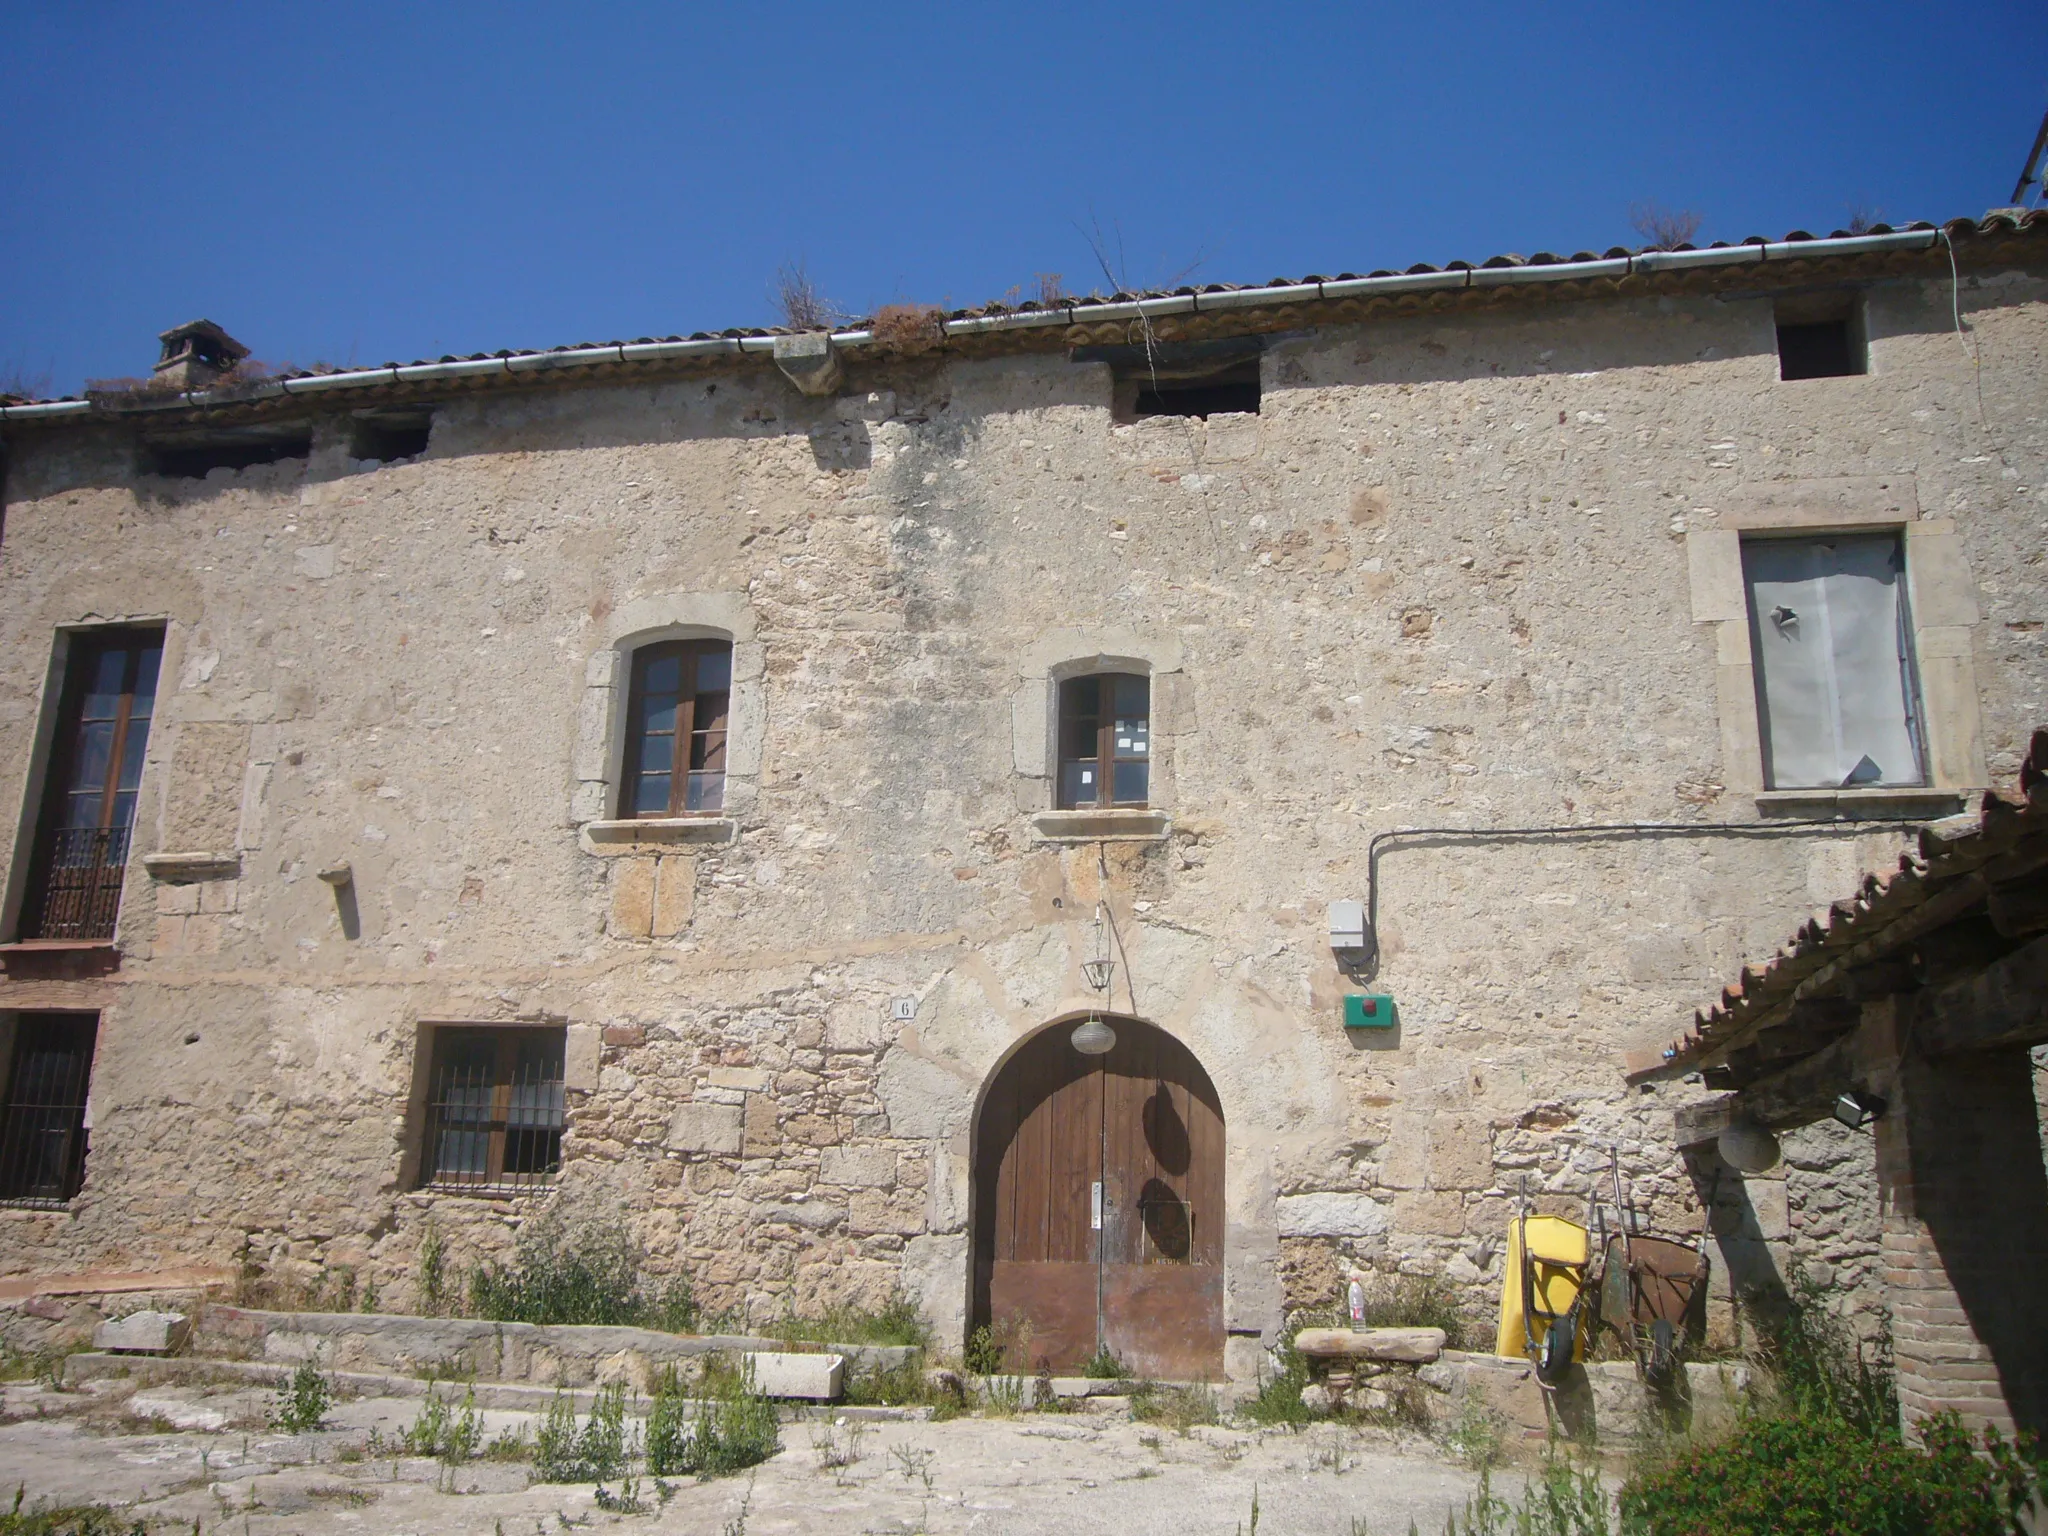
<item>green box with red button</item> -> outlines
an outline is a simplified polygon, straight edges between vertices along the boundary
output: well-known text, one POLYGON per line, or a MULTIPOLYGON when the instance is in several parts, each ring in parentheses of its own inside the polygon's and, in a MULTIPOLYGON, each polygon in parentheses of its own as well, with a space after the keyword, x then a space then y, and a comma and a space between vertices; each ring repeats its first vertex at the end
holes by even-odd
POLYGON ((1351 994, 1344 997, 1344 1026, 1348 1029, 1383 1029, 1395 1027, 1397 1021, 1394 1000, 1389 995, 1369 995, 1351 994))

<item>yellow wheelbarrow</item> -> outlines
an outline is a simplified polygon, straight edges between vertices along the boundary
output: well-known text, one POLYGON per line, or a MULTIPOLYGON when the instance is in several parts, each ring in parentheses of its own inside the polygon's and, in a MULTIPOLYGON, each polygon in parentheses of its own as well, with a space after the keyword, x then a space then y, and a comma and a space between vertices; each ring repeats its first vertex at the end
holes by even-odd
POLYGON ((1556 1387, 1573 1363, 1586 1356, 1591 1311, 1598 1293, 1587 1275, 1592 1253, 1587 1227, 1560 1217, 1526 1214, 1511 1220, 1497 1343, 1498 1355, 1532 1360, 1541 1386, 1556 1387))

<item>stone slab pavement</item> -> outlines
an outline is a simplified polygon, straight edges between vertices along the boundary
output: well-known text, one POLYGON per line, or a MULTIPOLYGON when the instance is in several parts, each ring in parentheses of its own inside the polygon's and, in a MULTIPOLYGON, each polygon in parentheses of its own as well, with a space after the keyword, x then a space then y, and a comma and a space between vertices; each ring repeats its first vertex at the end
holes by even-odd
MULTIPOLYGON (((292 1437, 264 1427, 269 1395, 240 1386, 144 1388, 113 1382, 63 1393, 16 1382, 0 1397, 0 1491, 23 1485, 29 1504, 103 1502, 143 1521, 154 1536, 200 1529, 249 1536, 456 1536, 558 1536, 572 1530, 654 1536, 779 1536, 783 1533, 1102 1533, 1106 1536, 1227 1536, 1249 1527, 1254 1493, 1267 1536, 1345 1536, 1441 1529, 1446 1511, 1461 1507, 1476 1481, 1423 1436, 1324 1424, 1297 1431, 1197 1426, 1185 1434, 1113 1413, 1025 1414, 1010 1418, 862 1422, 822 1419, 783 1425, 781 1452, 752 1472, 712 1480, 672 1479, 666 1501, 643 1478, 641 1514, 599 1509, 592 1485, 533 1485, 525 1462, 472 1460, 451 1473, 429 1458, 362 1454, 373 1429, 388 1444, 419 1414, 420 1399, 366 1397, 338 1404, 320 1432, 292 1437)), ((495 1410, 485 1415, 486 1438, 536 1421, 531 1414, 495 1410)))

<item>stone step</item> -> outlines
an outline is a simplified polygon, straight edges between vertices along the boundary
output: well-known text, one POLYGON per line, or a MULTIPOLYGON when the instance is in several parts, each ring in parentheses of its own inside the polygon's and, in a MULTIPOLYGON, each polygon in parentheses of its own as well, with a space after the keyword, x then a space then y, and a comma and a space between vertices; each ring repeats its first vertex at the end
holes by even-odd
MULTIPOLYGON (((188 1355, 168 1358, 90 1351, 69 1355, 63 1364, 66 1383, 108 1379, 130 1379, 143 1386, 174 1385, 278 1386, 288 1381, 297 1365, 188 1355)), ((336 1392, 357 1397, 424 1398, 430 1389, 455 1402, 473 1389, 478 1408, 545 1413, 562 1389, 580 1414, 590 1412, 597 1390, 591 1387, 563 1388, 537 1384, 426 1378, 400 1374, 339 1370, 322 1370, 336 1392)), ((853 1405, 777 1403, 778 1414, 788 1422, 825 1417, 867 1421, 921 1420, 930 1417, 930 1408, 853 1405)), ((649 1401, 645 1394, 628 1395, 629 1412, 644 1413, 649 1401)))
POLYGON ((212 1304, 197 1309, 190 1346, 196 1353, 221 1358, 250 1358, 289 1364, 310 1360, 327 1369, 470 1378, 514 1383, 590 1385, 622 1375, 645 1390, 663 1366, 715 1353, 809 1353, 842 1355, 851 1370, 891 1369, 922 1354, 915 1346, 795 1343, 762 1335, 681 1335, 635 1327, 588 1325, 542 1325, 392 1314, 279 1312, 212 1304))

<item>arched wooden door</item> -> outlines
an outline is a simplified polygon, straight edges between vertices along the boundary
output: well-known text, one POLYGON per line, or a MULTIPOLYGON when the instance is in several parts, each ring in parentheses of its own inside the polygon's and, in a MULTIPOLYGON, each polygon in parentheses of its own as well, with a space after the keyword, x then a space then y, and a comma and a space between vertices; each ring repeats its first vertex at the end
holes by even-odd
POLYGON ((1209 1380, 1221 1375, 1223 1351, 1223 1119, 1213 1085, 1191 1052, 1169 1035, 1136 1019, 1110 1018, 1118 1041, 1106 1057, 1083 1056, 1071 1044, 1072 1020, 1040 1032, 1000 1069, 985 1098, 977 1134, 974 1324, 1016 1319, 1031 1330, 1023 1366, 1073 1374, 1103 1345, 1142 1377, 1209 1380))

